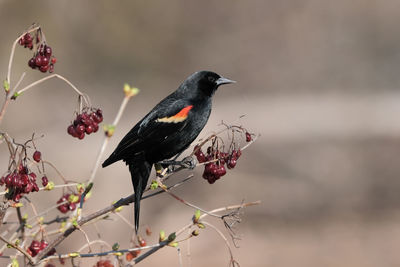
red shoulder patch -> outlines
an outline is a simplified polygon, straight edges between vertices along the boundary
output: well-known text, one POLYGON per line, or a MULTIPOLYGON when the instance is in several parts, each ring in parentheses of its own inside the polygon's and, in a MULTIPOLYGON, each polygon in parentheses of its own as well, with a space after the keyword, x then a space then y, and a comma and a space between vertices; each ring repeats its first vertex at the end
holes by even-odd
POLYGON ((177 114, 173 115, 174 116, 160 118, 155 121, 159 122, 172 123, 176 123, 184 121, 187 117, 189 112, 193 107, 193 105, 189 105, 180 110, 177 114))

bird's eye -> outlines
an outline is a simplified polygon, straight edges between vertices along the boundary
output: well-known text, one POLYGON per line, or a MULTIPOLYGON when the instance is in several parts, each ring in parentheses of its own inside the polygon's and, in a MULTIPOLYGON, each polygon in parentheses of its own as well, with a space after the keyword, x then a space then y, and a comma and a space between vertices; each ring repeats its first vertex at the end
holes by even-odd
POLYGON ((211 82, 215 82, 216 80, 214 77, 210 76, 209 75, 208 80, 211 82))

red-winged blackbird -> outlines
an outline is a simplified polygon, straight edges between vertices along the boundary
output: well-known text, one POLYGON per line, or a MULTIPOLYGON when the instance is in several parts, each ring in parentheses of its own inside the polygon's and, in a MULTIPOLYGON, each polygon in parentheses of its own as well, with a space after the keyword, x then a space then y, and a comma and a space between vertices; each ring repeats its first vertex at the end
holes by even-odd
POLYGON ((177 90, 168 96, 159 103, 141 120, 133 127, 121 141, 115 150, 110 156, 101 166, 105 167, 117 161, 121 160, 125 161, 129 168, 135 193, 135 229, 137 233, 139 222, 140 202, 143 192, 146 187, 151 170, 153 164, 163 160, 168 159, 183 151, 192 143, 202 130, 209 118, 212 106, 212 97, 217 89, 221 85, 235 82, 209 71, 202 71, 194 73, 190 76, 181 84, 177 90))

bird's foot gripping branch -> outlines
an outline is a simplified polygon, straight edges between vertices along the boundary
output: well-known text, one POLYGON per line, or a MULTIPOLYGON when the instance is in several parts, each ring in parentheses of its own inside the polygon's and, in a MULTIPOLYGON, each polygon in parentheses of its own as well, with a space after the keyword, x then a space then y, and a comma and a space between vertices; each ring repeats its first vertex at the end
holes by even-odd
MULTIPOLYGON (((183 243, 209 229, 219 235, 228 248, 230 266, 237 266, 230 243, 223 232, 214 224, 219 223, 221 228, 225 228, 233 243, 238 239, 232 229, 235 224, 240 223, 241 209, 260 203, 256 202, 243 203, 210 210, 205 210, 173 193, 174 189, 196 177, 192 174, 178 182, 170 183, 168 179, 181 170, 204 166, 204 177, 209 183, 213 183, 226 173, 226 168, 233 168, 243 151, 254 142, 257 136, 249 133, 241 126, 229 126, 223 123, 222 130, 200 141, 189 155, 181 161, 163 162, 156 161, 156 166, 162 166, 166 169, 160 168, 160 176, 145 188, 142 200, 164 193, 168 194, 193 210, 194 215, 185 222, 178 222, 173 227, 165 226, 176 230, 167 235, 162 229, 158 234, 153 234, 149 226, 128 238, 130 245, 126 248, 120 248, 119 243, 128 240, 106 240, 96 222, 101 221, 111 224, 120 219, 126 226, 126 232, 133 232, 135 226, 121 211, 123 207, 135 202, 136 196, 132 194, 115 202, 106 204, 102 207, 90 201, 90 196, 96 193, 97 173, 108 144, 130 99, 138 93, 138 89, 125 84, 123 90, 123 99, 115 118, 111 123, 103 125, 103 111, 92 105, 89 97, 63 76, 54 72, 56 63, 61 64, 62 60, 56 59, 55 50, 46 40, 42 27, 34 24, 16 38, 12 46, 7 74, 4 83, 5 100, 0 111, 0 144, 7 147, 9 152, 8 163, 0 180, 0 222, 0 265, 10 264, 15 267, 24 263, 31 265, 57 266, 68 260, 74 265, 88 258, 96 258, 96 266, 119 266, 139 262, 165 247, 175 248, 181 258, 180 248, 183 243), (19 97, 29 97, 28 90, 41 86, 46 80, 56 78, 67 84, 69 89, 78 96, 78 100, 69 125, 66 132, 65 126, 59 129, 60 138, 67 137, 67 133, 72 136, 79 139, 103 129, 104 133, 97 154, 93 155, 93 167, 86 173, 76 173, 73 179, 66 177, 46 155, 40 144, 47 141, 45 135, 26 133, 27 139, 23 141, 14 140, 1 125, 9 104, 18 104, 19 97), (32 53, 27 60, 27 70, 15 83, 11 78, 14 55, 21 48, 31 49, 32 53), (82 237, 70 251, 64 251, 58 245, 77 231, 82 237), (34 82, 22 86, 26 75, 38 70, 45 76, 34 82), (88 212, 86 206, 91 205, 95 212, 88 212), (55 196, 48 191, 57 192, 55 196)), ((170 127, 185 121, 195 109, 195 105, 184 106, 176 112, 160 115, 157 123, 170 127)), ((222 84, 233 82, 227 79, 211 77, 209 82, 222 84)), ((65 138, 65 142, 72 142, 72 138, 65 138)), ((118 200, 118 195, 109 196, 118 200)), ((206 94, 214 93, 205 89, 206 94)), ((34 122, 26 128, 34 127, 34 122)), ((105 184, 111 181, 102 180, 105 184)), ((62 106, 68 107, 68 103, 62 106)))

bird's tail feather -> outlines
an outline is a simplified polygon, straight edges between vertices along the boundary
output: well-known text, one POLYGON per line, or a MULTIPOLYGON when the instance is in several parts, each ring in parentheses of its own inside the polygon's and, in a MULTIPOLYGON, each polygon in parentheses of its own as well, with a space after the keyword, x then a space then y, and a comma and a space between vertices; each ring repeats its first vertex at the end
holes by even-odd
POLYGON ((139 162, 129 163, 129 169, 131 174, 131 178, 133 185, 135 193, 134 213, 135 221, 135 230, 137 234, 139 224, 140 207, 140 203, 142 196, 144 190, 145 190, 149 176, 150 176, 152 164, 151 164, 146 161, 141 161, 143 162, 139 162))

